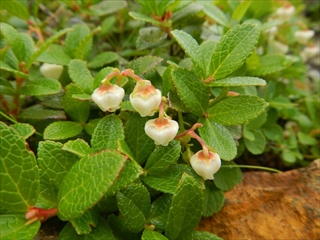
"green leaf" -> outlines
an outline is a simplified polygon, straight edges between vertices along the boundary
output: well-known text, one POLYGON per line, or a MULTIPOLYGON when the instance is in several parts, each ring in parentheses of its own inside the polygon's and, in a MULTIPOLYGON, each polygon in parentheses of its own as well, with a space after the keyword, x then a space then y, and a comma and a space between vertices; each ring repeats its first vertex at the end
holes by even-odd
POLYGON ((67 118, 66 117, 65 113, 61 110, 56 110, 48 109, 39 104, 37 104, 22 110, 19 115, 19 118, 24 119, 34 119, 38 120, 47 119, 52 119, 57 120, 59 119, 64 120, 67 118))
POLYGON ((246 147, 251 153, 255 154, 259 154, 263 153, 266 145, 266 141, 265 137, 262 132, 262 131, 258 129, 253 129, 255 130, 251 130, 251 132, 253 135, 253 139, 244 138, 244 142, 246 147))
MULTIPOLYGON (((4 95, 9 95, 13 96, 15 91, 11 83, 11 82, 6 79, 0 77, 0 92, 4 95)), ((2 67, 1 63, 3 62, 0 61, 0 69, 2 69, 1 67, 2 67)))
POLYGON ((96 154, 87 156, 81 159, 81 161, 76 162, 64 178, 59 190, 58 197, 59 204, 58 209, 58 215, 61 220, 68 220, 80 216, 88 209, 95 205, 108 190, 119 176, 125 164, 126 158, 122 155, 116 152, 107 151, 103 151, 96 154))
POLYGON ((210 71, 211 57, 216 47, 217 43, 214 41, 209 39, 201 43, 200 47, 199 48, 199 54, 200 54, 202 58, 200 63, 205 71, 205 75, 202 77, 208 77, 210 71))
POLYGON ((218 153, 221 159, 227 160, 231 160, 235 158, 237 154, 237 149, 236 144, 233 138, 233 137, 227 128, 222 125, 221 125, 206 118, 203 118, 198 121, 204 125, 200 128, 198 130, 202 139, 216 152, 218 153))
POLYGON ((208 114, 209 112, 209 119, 214 122, 225 125, 237 125, 245 123, 249 120, 253 119, 262 113, 268 104, 267 102, 260 98, 255 96, 243 95, 239 95, 241 96, 229 97, 219 102, 209 109, 208 114))
POLYGON ((167 238, 160 233, 155 231, 152 231, 148 229, 146 229, 143 231, 142 238, 140 239, 145 240, 168 240, 168 238, 167 238))
POLYGON ((168 42, 167 36, 168 34, 157 27, 144 27, 146 28, 141 28, 139 31, 139 35, 136 41, 136 46, 137 50, 154 49, 158 47, 162 46, 168 42))
POLYGON ((259 128, 266 122, 267 118, 267 114, 266 112, 262 112, 258 117, 252 120, 245 125, 245 128, 252 129, 257 129, 259 128))
POLYGON ((50 181, 47 174, 42 171, 40 167, 39 171, 40 175, 40 192, 38 197, 37 202, 35 206, 39 208, 46 209, 57 208, 58 204, 57 199, 57 189, 50 181))
POLYGON ((241 21, 251 4, 252 2, 252 0, 245 0, 247 1, 243 1, 239 3, 239 4, 233 12, 231 17, 232 21, 233 19, 238 21, 239 22, 241 21))
POLYGON ((165 228, 172 198, 172 194, 163 194, 152 203, 149 216, 148 215, 147 223, 151 224, 155 226, 155 230, 165 231, 165 228))
POLYGON ((117 240, 124 239, 137 240, 141 240, 141 234, 139 233, 134 233, 127 228, 124 223, 124 220, 120 215, 116 216, 114 214, 110 214, 108 217, 108 221, 110 225, 115 236, 116 236, 117 240))
POLYGON ((150 154, 151 154, 155 147, 154 141, 146 135, 144 128, 146 123, 148 119, 147 118, 143 118, 138 114, 136 113, 129 117, 129 118, 126 123, 124 130, 125 138, 125 140, 132 153, 134 158, 140 165, 144 163, 148 158, 150 154))
POLYGON ((34 237, 37 233, 41 225, 40 220, 28 225, 26 225, 27 220, 25 219, 24 215, 4 214, 6 215, 0 215, 0 238, 4 240, 7 239, 7 240, 12 239, 18 240, 29 239, 33 239, 34 237))
POLYGON ((185 240, 223 240, 223 239, 219 237, 214 234, 204 231, 195 231, 197 230, 193 231, 190 235, 185 238, 185 240))
POLYGON ((116 1, 102 1, 97 4, 90 6, 90 10, 91 10, 93 15, 100 16, 102 16, 118 12, 118 11, 127 7, 128 5, 127 1, 122 0, 118 0, 116 1))
POLYGON ((213 215, 215 213, 219 212, 222 208, 224 204, 224 192, 216 188, 216 186, 210 181, 206 181, 205 184, 206 188, 204 191, 204 205, 203 216, 205 217, 209 217, 213 215))
POLYGON ((100 68, 104 66, 117 60, 118 59, 118 55, 116 53, 112 52, 105 52, 98 54, 89 61, 88 66, 90 68, 97 69, 95 68, 100 68))
POLYGON ((235 77, 233 78, 226 78, 213 81, 208 84, 205 85, 208 86, 215 87, 234 86, 262 86, 266 85, 266 81, 262 79, 255 77, 235 77))
POLYGON ((75 140, 71 140, 64 144, 62 149, 69 152, 79 156, 81 158, 87 155, 94 153, 94 152, 90 147, 88 143, 82 139, 77 139, 75 140))
POLYGON ((67 139, 73 137, 74 137, 81 133, 83 129, 83 126, 79 123, 71 121, 60 121, 58 122, 54 122, 47 126, 43 134, 44 139, 53 140, 58 140, 67 139))
POLYGON ((203 8, 203 6, 198 3, 193 2, 191 3, 179 10, 174 12, 170 18, 172 22, 178 22, 179 20, 195 14, 202 10, 203 8))
POLYGON ((25 48, 24 41, 22 36, 16 29, 9 25, 3 22, 1 22, 0 25, 0 29, 3 36, 6 40, 8 44, 11 48, 17 58, 19 62, 21 62, 25 61, 26 54, 27 50, 25 48))
POLYGON ((99 213, 95 210, 97 209, 91 209, 87 211, 84 214, 79 217, 70 220, 70 221, 72 225, 75 229, 77 233, 77 234, 81 235, 82 234, 89 234, 92 230, 93 228, 91 227, 97 227, 97 225, 99 222, 99 213))
POLYGON ((76 94, 72 95, 72 98, 82 101, 87 101, 92 100, 91 95, 84 93, 80 93, 82 94, 76 94))
POLYGON ((146 216, 149 213, 151 205, 149 191, 141 184, 137 184, 135 183, 130 185, 116 194, 117 203, 120 213, 124 219, 124 222, 128 229, 135 233, 140 232, 144 227, 146 216))
POLYGON ((95 75, 93 85, 93 87, 92 89, 95 89, 101 86, 101 82, 106 76, 112 72, 113 68, 114 67, 106 67, 102 69, 95 75))
POLYGON ((60 65, 67 66, 71 60, 70 56, 67 53, 64 46, 53 44, 47 48, 37 59, 38 61, 48 63, 60 65))
POLYGON ((68 33, 66 36, 65 44, 68 55, 72 58, 75 58, 76 53, 77 49, 81 42, 86 36, 90 34, 90 29, 86 24, 80 23, 81 24, 76 24, 72 26, 73 31, 68 33))
POLYGON ((283 131, 282 127, 277 124, 274 124, 268 123, 262 127, 263 134, 270 140, 275 141, 282 141, 284 137, 283 136, 283 131))
POLYGON ((205 87, 203 83, 197 76, 185 69, 177 68, 173 68, 172 73, 171 71, 172 77, 172 81, 176 89, 178 95, 181 100, 190 112, 191 112, 198 116, 201 116, 206 113, 208 105, 209 100, 207 92, 207 88, 205 87))
POLYGON ((163 60, 162 58, 154 56, 148 56, 150 55, 146 56, 140 57, 134 60, 129 63, 128 68, 130 68, 134 71, 136 75, 140 75, 141 76, 152 69, 163 60))
POLYGON ((184 31, 175 29, 176 30, 171 31, 171 33, 178 43, 185 52, 191 59, 194 63, 199 65, 201 66, 203 65, 199 62, 202 60, 199 55, 199 46, 197 42, 192 36, 185 32, 184 31))
POLYGON ((46 95, 55 94, 60 92, 61 86, 60 82, 54 79, 44 78, 40 79, 38 79, 30 81, 27 81, 20 89, 20 94, 25 95, 35 96, 46 95))
POLYGON ((73 82, 77 84, 83 91, 89 94, 92 94, 92 92, 93 78, 89 70, 87 69, 86 62, 83 61, 78 59, 71 60, 68 66, 68 71, 71 78, 73 82))
POLYGON ((242 178, 242 173, 239 167, 232 167, 236 165, 233 161, 226 162, 228 161, 222 161, 222 165, 218 172, 216 173, 215 174, 214 182, 217 187, 223 191, 227 191, 231 190, 234 186, 241 182, 242 178))
POLYGON ((64 145, 58 142, 48 141, 40 141, 39 143, 38 152, 37 157, 38 155, 38 162, 39 166, 42 171, 42 177, 48 180, 51 185, 54 186, 55 193, 57 193, 62 181, 64 177, 71 168, 79 159, 79 157, 62 149, 63 146, 64 145))
POLYGON ((252 53, 258 41, 259 33, 258 29, 255 25, 247 24, 243 24, 235 27, 231 29, 225 34, 217 45, 211 59, 211 74, 215 80, 223 78, 238 69, 252 53))
POLYGON ((0 207, 16 213, 21 212, 25 213, 28 208, 35 205, 39 191, 39 174, 35 156, 32 151, 30 151, 23 137, 21 137, 17 131, 1 122, 0 123, 0 140, 1 144, 0 159, 0 184, 1 188, 0 197, 0 207))
POLYGON ((63 228, 59 234, 59 240, 69 240, 73 239, 82 240, 106 240, 104 239, 113 240, 117 240, 114 236, 112 230, 109 225, 109 224, 104 218, 100 217, 99 218, 99 222, 97 226, 93 228, 91 232, 87 234, 78 235, 71 223, 67 223, 64 228, 63 228))
POLYGON ((61 30, 55 33, 42 44, 33 54, 29 60, 26 64, 26 67, 28 70, 33 63, 48 47, 55 41, 62 36, 68 32, 72 31, 72 29, 68 28, 61 30))
POLYGON ((159 26, 161 23, 153 18, 150 17, 146 15, 136 12, 129 12, 129 14, 133 19, 142 21, 146 22, 151 23, 156 26, 159 26))
POLYGON ((147 2, 143 0, 136 0, 137 3, 142 7, 144 11, 149 12, 150 12, 154 15, 158 16, 162 16, 167 12, 170 5, 177 1, 175 0, 164 0, 158 1, 154 0, 148 1, 147 2))
POLYGON ((12 68, 6 63, 2 61, 0 61, 0 69, 3 70, 7 71, 13 74, 15 77, 28 78, 28 75, 20 71, 16 70, 12 68))
POLYGON ((210 2, 209 2, 201 1, 203 2, 199 2, 202 6, 203 4, 203 10, 206 15, 210 18, 217 22, 218 23, 223 26, 228 27, 229 23, 229 21, 225 13, 220 9, 216 6, 210 2))
POLYGON ((90 113, 90 103, 86 101, 86 102, 75 99, 72 96, 75 94, 82 94, 84 93, 77 85, 73 84, 69 84, 66 88, 66 92, 63 98, 62 105, 69 118, 75 121, 82 123, 82 124, 86 123, 90 113))
POLYGON ((191 176, 196 180, 200 187, 204 187, 203 185, 203 181, 202 177, 198 176, 190 167, 184 164, 176 164, 169 167, 168 167, 167 171, 160 173, 157 175, 149 175, 141 177, 141 179, 145 184, 154 189, 162 192, 167 193, 174 194, 174 193, 182 175, 185 172, 189 174, 191 176))
POLYGON ((181 147, 180 142, 176 141, 171 141, 168 146, 157 146, 155 150, 151 153, 148 159, 144 169, 147 174, 153 174, 160 173, 166 171, 168 167, 177 161, 180 155, 181 149, 181 147))
POLYGON ((304 145, 313 146, 317 145, 317 139, 306 134, 302 132, 298 132, 298 134, 297 134, 299 142, 304 145))
POLYGON ((125 187, 129 184, 136 180, 143 172, 142 168, 136 162, 127 160, 129 161, 126 161, 125 165, 119 177, 115 182, 109 189, 107 193, 108 196, 112 196, 113 195, 117 192, 125 187))
POLYGON ((15 0, 10 0, 12 1, 3 1, 1 4, 1 10, 5 10, 10 13, 10 15, 18 17, 25 20, 28 20, 30 16, 27 8, 19 1, 15 0))
POLYGON ((295 164, 297 161, 297 159, 294 152, 288 149, 284 149, 281 154, 281 157, 284 163, 289 166, 295 164))
POLYGON ((172 199, 172 201, 168 216, 166 227, 166 235, 168 238, 173 240, 179 237, 189 234, 198 224, 200 220, 202 215, 203 205, 204 200, 202 190, 196 182, 193 177, 192 177, 186 173, 183 173, 172 199))
POLYGON ((20 34, 25 46, 25 50, 24 61, 27 62, 32 56, 36 48, 35 49, 35 44, 33 40, 30 35, 29 35, 26 33, 20 33, 20 34))
POLYGON ((33 126, 26 123, 17 123, 10 126, 10 127, 14 128, 19 134, 22 138, 26 140, 28 138, 33 135, 36 131, 33 126))
POLYGON ((293 62, 292 60, 283 55, 277 54, 268 54, 270 55, 265 55, 260 57, 260 63, 259 67, 250 71, 249 72, 250 75, 258 76, 262 76, 278 72, 290 66, 293 62))
POLYGON ((122 123, 120 119, 115 115, 108 115, 101 119, 98 124, 93 133, 91 141, 91 145, 94 151, 96 152, 107 149, 114 149, 114 150, 118 149, 118 142, 122 139, 124 139, 124 135, 122 123))
POLYGON ((80 59, 85 60, 83 59, 89 58, 87 57, 91 54, 92 48, 92 41, 93 35, 97 32, 101 30, 101 28, 100 26, 98 27, 82 39, 77 48, 75 52, 75 57, 76 59, 80 59))
POLYGON ((92 135, 94 133, 94 129, 95 129, 98 123, 101 119, 102 118, 97 118, 95 119, 89 120, 89 121, 85 126, 84 128, 85 132, 89 134, 90 135, 92 135))

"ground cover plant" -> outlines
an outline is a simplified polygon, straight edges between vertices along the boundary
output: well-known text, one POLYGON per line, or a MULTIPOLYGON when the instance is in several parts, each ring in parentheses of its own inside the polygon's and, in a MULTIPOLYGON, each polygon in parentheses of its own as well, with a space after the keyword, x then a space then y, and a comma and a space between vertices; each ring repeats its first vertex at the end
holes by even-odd
MULTIPOLYGON (((306 166, 314 159, 319 157, 319 76, 308 76, 306 61, 319 55, 319 49, 313 42, 314 31, 308 28, 313 25, 301 16, 306 5, 301 1, 188 1, 170 0, 102 1, 98 0, 54 1, 11 0, 1 2, 0 78, 1 102, 0 229, 1 239, 33 239, 43 222, 53 216, 65 223, 58 239, 221 239, 212 233, 195 230, 201 218, 213 215, 223 207, 225 191, 230 190, 241 181, 241 166, 237 164, 237 159, 269 152, 288 167, 306 166)), ((255 166, 272 171, 279 171, 263 166, 255 166)))

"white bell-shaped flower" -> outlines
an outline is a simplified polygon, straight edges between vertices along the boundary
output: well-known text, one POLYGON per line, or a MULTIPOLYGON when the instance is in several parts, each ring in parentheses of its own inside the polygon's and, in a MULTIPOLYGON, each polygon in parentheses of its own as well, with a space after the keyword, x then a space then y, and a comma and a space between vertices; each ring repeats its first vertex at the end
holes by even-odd
POLYGON ((97 104, 102 111, 107 112, 105 111, 113 112, 121 107, 120 106, 120 105, 124 96, 124 89, 118 86, 119 85, 110 84, 106 84, 108 85, 103 85, 98 88, 94 90, 93 94, 91 96, 92 100, 97 104))
POLYGON ((153 116, 156 111, 158 108, 161 102, 161 98, 162 96, 160 90, 154 88, 154 87, 149 80, 142 80, 138 82, 137 83, 133 91, 129 96, 131 104, 136 111, 141 115, 141 117, 149 116, 153 116))
POLYGON ((216 153, 215 153, 208 151, 208 156, 206 156, 203 150, 200 150, 190 158, 190 163, 195 172, 199 175, 203 177, 204 180, 210 179, 214 179, 214 174, 220 169, 221 165, 221 161, 220 156, 216 153))
POLYGON ((40 68, 40 70, 41 74, 47 78, 50 78, 58 80, 60 77, 63 71, 63 66, 54 64, 45 63, 44 62, 40 68))
POLYGON ((287 21, 294 15, 295 11, 295 7, 292 5, 288 3, 289 4, 287 4, 283 7, 281 7, 276 10, 276 14, 279 19, 285 22, 287 21))
POLYGON ((320 48, 317 46, 310 46, 312 47, 307 47, 305 48, 301 51, 300 56, 303 60, 304 61, 309 60, 307 59, 312 58, 318 55, 319 55, 320 51, 320 48))
POLYGON ((160 145, 167 146, 170 141, 174 139, 174 138, 177 134, 179 128, 179 124, 175 121, 168 118, 162 117, 164 118, 160 118, 149 120, 147 121, 145 125, 145 131, 147 135, 155 141, 155 144, 160 145))
POLYGON ((303 30, 299 31, 296 31, 294 34, 294 36, 297 42, 301 44, 305 44, 308 43, 309 40, 314 36, 315 32, 312 30, 303 30))

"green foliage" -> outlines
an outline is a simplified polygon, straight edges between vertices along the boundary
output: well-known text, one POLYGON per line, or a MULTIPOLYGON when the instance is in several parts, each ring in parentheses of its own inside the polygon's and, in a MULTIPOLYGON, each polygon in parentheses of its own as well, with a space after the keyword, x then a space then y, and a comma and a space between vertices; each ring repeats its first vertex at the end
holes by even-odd
POLYGON ((202 217, 208 217, 220 211, 224 203, 224 191, 229 191, 243 178, 237 161, 244 162, 253 155, 270 153, 281 160, 286 167, 306 166, 314 159, 319 158, 319 79, 306 68, 313 40, 302 43, 295 36, 298 30, 304 30, 310 22, 298 14, 305 7, 302 3, 294 2, 297 10, 289 20, 281 20, 275 12, 283 4, 278 1, 187 1, 173 0, 99 1, 36 1, 31 5, 24 1, 13 0, 1 2, 0 45, 0 111, 1 149, 0 174, 1 192, 0 239, 33 239, 40 227, 40 221, 52 216, 68 222, 59 234, 59 239, 193 239, 221 239, 212 233, 194 230, 202 217), (207 149, 221 157, 221 166, 210 180, 197 174, 190 163, 190 159, 195 153, 207 149), (99 109, 92 95, 104 98, 100 104, 110 104, 119 94, 113 85, 123 88, 125 93, 118 106, 105 112, 99 109), (149 117, 142 117, 132 100, 138 98, 143 109, 153 104, 149 117), (157 145, 157 138, 167 138, 174 129, 175 135, 165 145, 157 145), (152 86, 145 86, 142 80, 149 80, 152 86), (175 130, 169 119, 179 124, 175 130), (145 132, 150 127, 156 136, 145 132), (41 68, 45 62, 49 69, 41 68), (59 78, 52 77, 61 71, 59 78))
POLYGON ((0 168, 1 172, 1 193, 0 197, 1 205, 1 211, 5 210, 11 213, 23 213, 31 206, 35 205, 39 189, 39 177, 38 168, 34 154, 27 147, 24 138, 14 129, 6 125, 2 122, 0 122, 1 140, 1 164, 0 168))

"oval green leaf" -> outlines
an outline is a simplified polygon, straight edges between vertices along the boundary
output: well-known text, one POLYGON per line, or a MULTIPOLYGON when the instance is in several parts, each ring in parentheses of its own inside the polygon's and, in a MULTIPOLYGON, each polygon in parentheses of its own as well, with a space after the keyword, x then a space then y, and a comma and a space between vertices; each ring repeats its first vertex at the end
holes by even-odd
POLYGON ((193 230, 198 224, 200 220, 202 215, 204 199, 202 190, 196 182, 193 177, 192 177, 186 173, 183 173, 172 199, 172 201, 168 216, 166 227, 166 235, 168 238, 173 240, 179 237, 190 234, 193 230))
POLYGON ((257 44, 260 33, 258 29, 255 25, 247 24, 243 24, 235 27, 231 29, 225 34, 217 45, 211 59, 211 74, 214 79, 220 79, 230 74, 240 67, 251 54, 257 44))
POLYGON ((54 94, 59 92, 61 88, 61 86, 60 82, 54 79, 44 78, 40 79, 38 79, 26 82, 20 89, 20 94, 24 95, 37 96, 54 94))
POLYGON ((88 209, 94 206, 103 196, 113 184, 120 174, 126 162, 126 158, 122 155, 120 153, 108 151, 103 151, 94 155, 90 155, 83 158, 82 160, 75 163, 71 169, 64 178, 59 190, 58 197, 59 204, 58 209, 58 215, 61 220, 68 220, 80 216, 88 209))
POLYGON ((83 128, 81 124, 76 122, 68 121, 62 121, 58 122, 54 122, 47 126, 43 134, 44 139, 51 140, 59 140, 71 138, 76 136, 82 132, 83 128))
POLYGON ((172 77, 171 79, 178 95, 181 100, 190 112, 191 112, 198 116, 202 116, 207 110, 209 100, 207 92, 207 89, 201 80, 195 75, 191 72, 185 69, 179 68, 173 68, 171 73, 172 77))
POLYGON ((33 153, 28 147, 23 137, 21 137, 17 131, 1 122, 0 123, 0 140, 1 144, 0 159, 0 185, 1 183, 0 202, 1 208, 9 211, 18 213, 21 212, 25 213, 28 208, 35 205, 39 191, 39 174, 36 159, 33 153))

